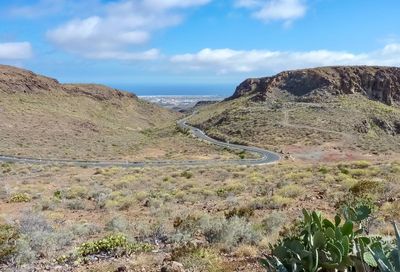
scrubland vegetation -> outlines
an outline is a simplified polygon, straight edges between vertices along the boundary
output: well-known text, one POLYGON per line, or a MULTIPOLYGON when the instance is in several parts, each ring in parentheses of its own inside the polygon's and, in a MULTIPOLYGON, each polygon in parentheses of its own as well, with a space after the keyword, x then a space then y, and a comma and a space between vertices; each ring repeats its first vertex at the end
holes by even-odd
MULTIPOLYGON (((187 271, 266 271, 261 262, 265 255, 271 254, 270 245, 278 245, 283 237, 293 237, 299 228, 304 209, 311 211, 318 209, 331 222, 341 208, 347 205, 353 207, 362 205, 371 210, 371 215, 362 223, 367 234, 394 236, 392 222, 400 219, 400 162, 379 162, 357 161, 342 163, 302 164, 287 161, 271 166, 247 167, 234 166, 179 168, 175 167, 134 169, 110 168, 99 169, 91 168, 4 164, 0 166, 1 189, 0 194, 0 254, 2 271, 28 270, 32 267, 57 271, 116 271, 121 268, 130 271, 158 271, 173 261, 181 263, 187 271)), ((359 227, 354 222, 354 232, 359 227)))
POLYGON ((133 98, 123 98, 119 97, 101 100, 81 95, 74 96, 63 94, 42 94, 28 95, 24 93, 7 94, 0 91, 0 154, 6 155, 52 159, 141 161, 152 160, 213 159, 235 158, 239 156, 224 149, 219 149, 195 139, 178 131, 175 121, 182 117, 181 115, 141 100, 133 98))
MULTIPOLYGON (((321 103, 303 103, 289 99, 273 99, 262 102, 254 102, 246 98, 241 98, 212 105, 206 107, 190 120, 192 124, 203 128, 209 135, 232 142, 258 146, 277 151, 283 150, 296 155, 309 154, 316 150, 323 154, 318 158, 324 157, 324 153, 341 151, 356 154, 368 153, 376 155, 384 155, 400 152, 400 108, 396 105, 389 106, 379 102, 371 100, 361 95, 349 95, 328 98, 321 103)), ((348 159, 344 157, 340 159, 348 159)))

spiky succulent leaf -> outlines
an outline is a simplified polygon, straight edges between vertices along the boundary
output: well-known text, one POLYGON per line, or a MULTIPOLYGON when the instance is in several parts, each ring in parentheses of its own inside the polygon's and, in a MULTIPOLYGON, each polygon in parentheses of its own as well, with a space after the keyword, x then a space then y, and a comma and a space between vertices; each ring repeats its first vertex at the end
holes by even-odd
POLYGON ((374 242, 369 248, 370 253, 371 253, 378 265, 378 266, 382 272, 393 272, 395 271, 387 256, 385 254, 382 248, 382 245, 378 242, 374 242))

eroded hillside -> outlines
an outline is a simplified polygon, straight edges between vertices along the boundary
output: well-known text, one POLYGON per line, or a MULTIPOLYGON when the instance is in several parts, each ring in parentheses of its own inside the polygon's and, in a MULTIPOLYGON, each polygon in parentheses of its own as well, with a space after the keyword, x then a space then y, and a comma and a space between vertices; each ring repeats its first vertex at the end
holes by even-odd
POLYGON ((283 72, 274 77, 247 80, 238 86, 233 96, 221 103, 203 108, 198 115, 192 119, 192 123, 204 129, 213 136, 233 142, 240 142, 281 151, 302 159, 349 159, 375 155, 392 155, 400 152, 400 103, 399 68, 373 67, 330 67, 283 72))
POLYGON ((5 155, 26 156, 40 158, 97 159, 118 160, 175 159, 190 158, 203 159, 235 156, 224 150, 215 151, 214 147, 200 142, 176 131, 175 122, 181 115, 139 99, 133 94, 124 92, 101 85, 89 84, 60 84, 57 80, 35 74, 29 71, 8 66, 0 66, 0 153, 5 155))

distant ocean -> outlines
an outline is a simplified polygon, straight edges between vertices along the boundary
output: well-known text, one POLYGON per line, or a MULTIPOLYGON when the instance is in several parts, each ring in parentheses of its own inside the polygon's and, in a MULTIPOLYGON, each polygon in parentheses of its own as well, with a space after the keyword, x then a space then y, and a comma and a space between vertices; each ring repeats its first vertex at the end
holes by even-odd
POLYGON ((129 86, 125 85, 119 85, 111 84, 112 87, 123 90, 127 91, 132 92, 139 96, 210 96, 227 97, 232 95, 234 91, 236 86, 234 84, 230 85, 230 84, 207 85, 203 84, 189 85, 170 85, 166 84, 162 85, 133 85, 129 86))

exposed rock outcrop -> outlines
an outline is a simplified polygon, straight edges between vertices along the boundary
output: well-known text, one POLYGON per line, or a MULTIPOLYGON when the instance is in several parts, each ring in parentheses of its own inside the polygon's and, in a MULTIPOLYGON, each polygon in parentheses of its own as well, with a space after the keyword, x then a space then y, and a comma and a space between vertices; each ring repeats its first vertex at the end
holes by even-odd
POLYGON ((282 72, 272 77, 267 77, 255 79, 248 79, 238 86, 234 94, 228 100, 237 98, 251 94, 254 100, 265 100, 279 93, 285 92, 298 97, 347 94, 360 93, 372 99, 391 105, 394 103, 400 104, 400 68, 394 67, 356 66, 345 66, 341 67, 326 67, 289 71, 282 72))

